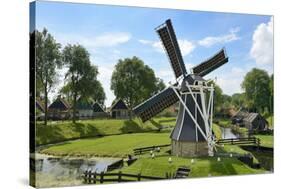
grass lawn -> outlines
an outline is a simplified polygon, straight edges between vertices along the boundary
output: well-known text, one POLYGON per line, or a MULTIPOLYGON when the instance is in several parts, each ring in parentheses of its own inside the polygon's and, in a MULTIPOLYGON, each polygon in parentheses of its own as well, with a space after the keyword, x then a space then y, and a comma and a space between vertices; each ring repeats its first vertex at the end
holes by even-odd
POLYGON ((148 133, 128 134, 109 136, 99 138, 91 139, 82 139, 70 141, 64 143, 51 146, 40 151, 43 153, 55 155, 59 155, 92 156, 115 157, 126 157, 127 154, 132 154, 134 148, 144 147, 156 145, 169 144, 170 142, 169 133, 148 133))
POLYGON ((165 177, 166 172, 175 173, 178 167, 182 166, 186 166, 191 169, 190 176, 188 177, 201 177, 211 176, 231 175, 242 174, 251 174, 262 173, 265 171, 262 169, 253 169, 249 167, 235 158, 221 158, 221 162, 218 162, 216 157, 210 157, 194 158, 195 162, 191 164, 191 158, 184 158, 165 155, 167 156, 160 156, 153 159, 149 157, 139 159, 134 163, 130 166, 126 166, 119 170, 125 173, 131 173, 136 174, 140 173, 143 175, 154 176, 165 177), (172 164, 168 163, 168 159, 170 156, 172 159, 172 164))
POLYGON ((273 129, 274 127, 274 116, 270 116, 267 118, 265 119, 267 120, 269 124, 269 128, 273 129))
POLYGON ((268 147, 269 147, 273 148, 274 138, 273 140, 273 135, 253 135, 258 138, 259 138, 261 142, 261 146, 268 147))
POLYGON ((169 118, 162 117, 143 123, 138 119, 128 120, 105 119, 89 120, 77 121, 75 124, 70 121, 63 121, 51 122, 46 126, 41 123, 43 122, 38 122, 36 125, 36 144, 38 145, 61 142, 68 140, 82 138, 100 136, 117 134, 134 133, 138 133, 156 130, 162 126, 174 126, 175 118, 169 118))
POLYGON ((231 125, 231 119, 229 118, 230 119, 224 118, 219 118, 218 120, 217 118, 218 124, 219 126, 224 127, 230 127, 231 125))
POLYGON ((220 127, 220 126, 215 123, 213 123, 212 128, 217 140, 221 139, 222 133, 220 127))

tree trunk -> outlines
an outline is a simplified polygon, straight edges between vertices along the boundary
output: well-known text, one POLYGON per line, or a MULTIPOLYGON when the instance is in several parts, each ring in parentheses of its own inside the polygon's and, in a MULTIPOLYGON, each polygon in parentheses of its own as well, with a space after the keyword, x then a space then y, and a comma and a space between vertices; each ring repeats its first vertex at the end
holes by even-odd
POLYGON ((75 123, 76 121, 76 102, 77 96, 76 91, 73 96, 73 111, 72 122, 75 123))
POLYGON ((48 109, 48 95, 47 88, 47 84, 45 84, 44 87, 44 106, 45 112, 44 121, 44 125, 47 125, 48 109))
POLYGON ((129 120, 132 120, 132 108, 130 106, 129 111, 129 120))

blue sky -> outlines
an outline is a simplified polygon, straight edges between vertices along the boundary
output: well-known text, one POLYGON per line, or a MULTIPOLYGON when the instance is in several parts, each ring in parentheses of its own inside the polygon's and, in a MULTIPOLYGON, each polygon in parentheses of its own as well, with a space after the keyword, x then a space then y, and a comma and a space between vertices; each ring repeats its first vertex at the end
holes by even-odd
MULTIPOLYGON (((216 78, 217 83, 222 88, 223 92, 229 95, 242 91, 240 85, 243 79, 244 75, 254 67, 256 67, 267 70, 270 74, 273 73, 273 18, 269 16, 237 14, 193 11, 181 10, 129 7, 96 5, 92 4, 63 3, 38 1, 36 9, 36 28, 41 31, 44 26, 63 46, 68 43, 73 44, 78 43, 87 48, 91 55, 91 60, 92 64, 97 65, 100 73, 98 78, 102 83, 106 93, 106 105, 109 106, 114 99, 114 95, 110 88, 110 78, 115 65, 118 59, 135 56, 139 57, 155 71, 157 77, 162 78, 166 83, 175 81, 174 76, 167 57, 164 52, 157 34, 154 28, 163 23, 166 19, 171 18, 176 33, 186 66, 188 70, 192 67, 211 56, 225 46, 230 61, 225 65, 208 75, 205 79, 212 78, 216 78)), ((62 76, 59 86, 63 85, 62 76)), ((61 76, 65 70, 60 71, 61 76)), ((52 96, 55 96, 55 90, 52 96)))

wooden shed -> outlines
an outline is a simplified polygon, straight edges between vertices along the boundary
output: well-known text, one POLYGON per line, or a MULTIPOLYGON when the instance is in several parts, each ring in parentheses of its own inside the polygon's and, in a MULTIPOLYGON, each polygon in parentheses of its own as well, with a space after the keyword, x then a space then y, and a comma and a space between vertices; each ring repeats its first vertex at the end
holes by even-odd
POLYGON ((59 96, 48 108, 48 118, 52 120, 62 120, 69 119, 71 117, 70 108, 69 104, 62 98, 59 96))
POLYGON ((98 118, 107 117, 108 115, 104 110, 99 103, 95 102, 92 106, 93 112, 93 118, 98 118))
POLYGON ((89 119, 93 117, 93 110, 91 104, 88 100, 80 99, 78 99, 76 106, 76 115, 78 119, 89 119))
POLYGON ((260 131, 265 130, 267 130, 268 126, 268 123, 266 119, 258 113, 250 112, 248 112, 244 110, 240 109, 232 118, 232 123, 235 124, 246 127, 247 128, 250 130, 260 131))
POLYGON ((110 109, 110 114, 112 118, 117 119, 128 119, 129 117, 129 110, 127 106, 123 100, 119 99, 120 100, 116 100, 113 104, 110 109))
POLYGON ((268 128, 268 124, 267 120, 258 113, 249 113, 248 116, 243 119, 243 122, 246 128, 250 129, 248 130, 253 130, 260 131, 267 130, 268 128))

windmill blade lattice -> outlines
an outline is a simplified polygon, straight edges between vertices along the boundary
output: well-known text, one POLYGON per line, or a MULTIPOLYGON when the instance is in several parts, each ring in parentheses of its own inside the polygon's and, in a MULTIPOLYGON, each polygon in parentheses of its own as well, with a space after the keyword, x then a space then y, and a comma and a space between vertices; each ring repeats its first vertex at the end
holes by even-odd
POLYGON ((150 98, 144 102, 133 109, 133 112, 141 118, 143 122, 147 121, 148 120, 156 115, 168 107, 174 104, 179 100, 175 92, 172 88, 168 88, 166 89, 165 89, 156 95, 150 98))
POLYGON ((181 54, 180 50, 176 37, 175 33, 173 29, 172 24, 170 20, 166 20, 165 24, 159 26, 156 30, 160 38, 168 56, 173 70, 176 78, 177 80, 180 76, 184 75, 185 76, 187 74, 183 59, 181 54))
POLYGON ((228 57, 226 56, 225 49, 222 49, 216 54, 210 58, 196 66, 192 68, 194 74, 198 75, 202 77, 213 71, 224 64, 228 62, 228 57))

